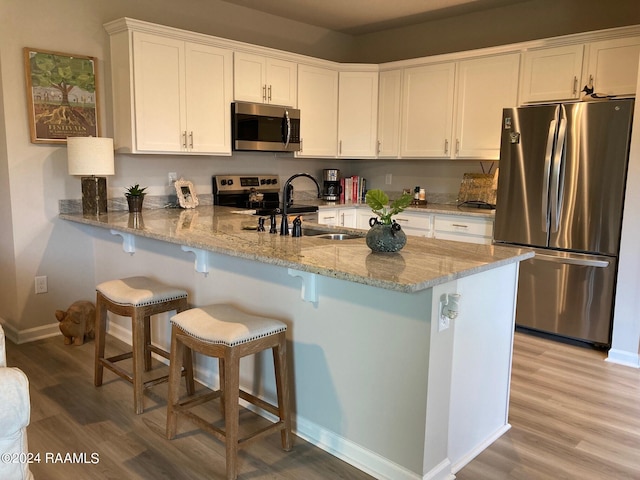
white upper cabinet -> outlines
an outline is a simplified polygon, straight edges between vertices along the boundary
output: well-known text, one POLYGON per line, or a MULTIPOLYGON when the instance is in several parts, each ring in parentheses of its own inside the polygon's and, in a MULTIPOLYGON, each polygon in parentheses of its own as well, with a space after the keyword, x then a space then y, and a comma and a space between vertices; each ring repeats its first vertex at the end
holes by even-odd
POLYGON ((301 150, 295 154, 299 157, 336 157, 338 144, 337 140, 338 122, 338 95, 339 75, 337 71, 332 69, 300 64, 298 68, 298 107, 301 113, 301 150))
POLYGON ((264 103, 294 107, 297 103, 297 63, 241 52, 234 52, 234 100, 258 103, 264 103))
POLYGON ((117 150, 135 153, 179 153, 231 155, 229 108, 232 97, 232 51, 147 33, 122 31, 111 37, 112 82, 114 91, 114 115, 115 145, 117 150))
POLYGON ((401 120, 401 132, 400 155, 404 157, 442 158, 450 156, 451 144, 454 97, 455 63, 444 63, 408 68, 404 70, 402 93, 401 120))
POLYGON ((378 101, 378 71, 364 72, 349 72, 339 72, 338 134, 338 157, 357 158, 375 157, 377 153, 377 123, 378 101))
POLYGON ((519 66, 519 54, 506 54, 461 61, 456 63, 445 63, 415 67, 405 69, 402 92, 401 148, 400 153, 401 157, 435 158, 464 158, 495 159, 499 158, 500 136, 500 124, 503 108, 517 105, 519 66))
POLYGON ((603 95, 635 95, 640 53, 640 36, 622 38, 531 50, 524 53, 524 62, 521 80, 520 103, 571 100, 582 98, 584 86, 593 87, 596 94, 603 95))
POLYGON ((380 72, 379 77, 378 125, 378 157, 385 158, 398 158, 400 151, 400 120, 401 112, 402 70, 394 70, 390 71, 380 72))
POLYGON ((457 101, 454 148, 451 155, 455 158, 499 159, 502 114, 503 108, 517 106, 520 53, 501 55, 458 62, 458 75, 457 101))
POLYGON ((521 103, 569 100, 578 99, 580 96, 584 46, 582 44, 540 49, 526 51, 523 55, 523 69, 521 77, 520 96, 521 103))
POLYGON ((606 95, 635 95, 636 91, 640 50, 640 37, 626 38, 600 41, 589 44, 589 57, 587 73, 583 83, 593 87, 595 93, 606 95))

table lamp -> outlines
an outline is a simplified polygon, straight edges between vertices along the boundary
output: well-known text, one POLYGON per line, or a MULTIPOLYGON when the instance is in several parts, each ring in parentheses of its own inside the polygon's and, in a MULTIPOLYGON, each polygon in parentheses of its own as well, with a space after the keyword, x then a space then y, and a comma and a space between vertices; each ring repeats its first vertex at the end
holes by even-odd
POLYGON ((113 139, 101 137, 67 137, 68 174, 72 175, 82 175, 82 198, 83 214, 98 215, 107 212, 107 196, 106 177, 97 175, 114 175, 114 154, 113 139))

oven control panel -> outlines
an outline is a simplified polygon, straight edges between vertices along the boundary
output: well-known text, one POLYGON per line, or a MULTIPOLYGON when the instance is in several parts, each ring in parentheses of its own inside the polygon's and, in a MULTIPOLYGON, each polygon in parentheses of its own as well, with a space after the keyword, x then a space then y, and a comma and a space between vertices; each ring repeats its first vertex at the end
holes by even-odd
POLYGON ((220 194, 247 193, 251 191, 265 192, 272 191, 278 191, 280 187, 279 179, 278 175, 217 175, 212 177, 213 191, 213 195, 220 194))

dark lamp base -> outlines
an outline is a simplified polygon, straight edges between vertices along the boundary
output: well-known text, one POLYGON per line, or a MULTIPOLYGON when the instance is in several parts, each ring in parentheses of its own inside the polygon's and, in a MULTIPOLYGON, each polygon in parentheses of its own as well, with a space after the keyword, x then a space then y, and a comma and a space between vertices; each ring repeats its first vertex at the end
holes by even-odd
POLYGON ((88 215, 99 215, 107 212, 107 196, 106 177, 82 177, 82 198, 83 214, 88 215))

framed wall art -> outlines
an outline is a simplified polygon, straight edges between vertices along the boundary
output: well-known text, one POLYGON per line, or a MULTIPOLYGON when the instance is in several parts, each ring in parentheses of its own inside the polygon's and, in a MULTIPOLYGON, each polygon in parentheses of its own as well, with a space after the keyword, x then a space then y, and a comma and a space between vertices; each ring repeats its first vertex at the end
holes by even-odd
POLYGON ((185 180, 182 178, 174 183, 178 200, 180 207, 185 208, 194 208, 198 206, 199 202, 192 182, 185 180))
POLYGON ((24 56, 31 143, 66 143, 66 138, 70 136, 79 137, 100 136, 99 94, 97 82, 97 59, 93 57, 55 52, 25 47, 24 56))

